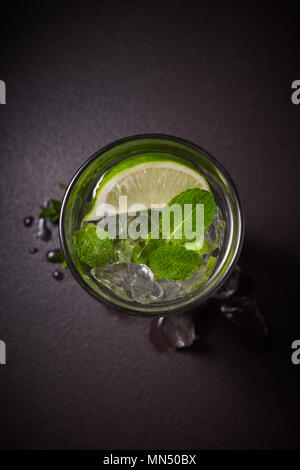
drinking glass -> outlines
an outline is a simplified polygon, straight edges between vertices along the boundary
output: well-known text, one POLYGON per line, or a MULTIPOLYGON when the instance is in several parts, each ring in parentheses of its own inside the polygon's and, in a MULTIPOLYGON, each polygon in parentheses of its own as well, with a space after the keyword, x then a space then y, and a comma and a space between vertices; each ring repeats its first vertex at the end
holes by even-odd
MULTIPOLYGON (((180 138, 161 134, 144 134, 129 137, 116 141, 102 148, 92 155, 79 169, 69 184, 63 200, 59 225, 60 239, 65 258, 72 274, 82 287, 97 300, 116 310, 131 314, 146 316, 153 316, 157 315, 165 317, 171 314, 189 311, 202 304, 218 290, 230 274, 239 256, 242 246, 244 230, 244 223, 241 205, 235 186, 231 178, 221 164, 206 151, 197 145, 180 138), (147 152, 155 152, 172 154, 192 164, 195 170, 206 178, 226 224, 223 240, 213 273, 207 281, 192 293, 181 298, 151 303, 145 305, 122 298, 106 287, 97 282, 76 256, 72 239, 72 233, 80 228, 81 222, 91 201, 93 190, 101 175, 124 159, 147 152)), ((153 185, 158 184, 153 180, 153 185)))

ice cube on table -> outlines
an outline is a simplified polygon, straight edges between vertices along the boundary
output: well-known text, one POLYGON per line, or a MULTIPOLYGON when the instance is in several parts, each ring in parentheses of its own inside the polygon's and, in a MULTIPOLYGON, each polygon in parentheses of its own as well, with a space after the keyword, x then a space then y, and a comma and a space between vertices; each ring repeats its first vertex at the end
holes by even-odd
POLYGON ((218 292, 213 297, 213 299, 217 304, 219 311, 226 320, 238 327, 245 333, 256 336, 263 337, 267 337, 269 334, 269 330, 266 318, 261 310, 259 302, 254 285, 253 280, 250 278, 242 275, 241 269, 237 264, 227 280, 218 292))
POLYGON ((160 317, 157 321, 157 326, 160 330, 162 335, 166 338, 170 346, 180 349, 190 346, 194 343, 196 339, 195 324, 192 313, 181 313, 183 314, 169 315, 171 316, 160 317))
POLYGON ((225 319, 237 326, 245 333, 261 337, 265 337, 269 335, 269 330, 266 319, 260 308, 256 293, 253 291, 243 295, 235 294, 221 304, 220 310, 225 319))

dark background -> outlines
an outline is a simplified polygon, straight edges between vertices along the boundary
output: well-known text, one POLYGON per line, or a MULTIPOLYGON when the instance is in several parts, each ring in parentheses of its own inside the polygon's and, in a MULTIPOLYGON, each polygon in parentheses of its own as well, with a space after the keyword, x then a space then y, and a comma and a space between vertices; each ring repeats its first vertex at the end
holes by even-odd
POLYGON ((299 197, 300 107, 291 103, 291 82, 300 78, 299 11, 293 3, 256 2, 124 1, 74 2, 1 2, 0 77, 7 85, 7 105, 0 106, 1 252, 0 338, 7 344, 7 364, 0 367, 0 447, 30 449, 160 449, 295 448, 300 446, 300 367, 291 364, 291 342, 300 338, 299 303, 299 197), (45 262, 45 252, 58 244, 57 236, 48 244, 34 240, 36 228, 24 229, 22 221, 25 215, 38 215, 38 204, 50 197, 63 197, 57 182, 68 182, 83 161, 102 146, 127 135, 148 132, 168 133, 188 139, 205 148, 221 161, 236 182, 244 206, 246 221, 246 240, 241 262, 244 271, 254 276, 262 305, 271 325, 274 346, 259 349, 243 341, 238 330, 217 316, 211 318, 210 333, 205 344, 186 352, 160 351, 149 337, 151 320, 112 313, 85 293, 67 271, 61 283, 51 277, 53 267, 45 262), (27 254, 32 245, 41 250, 35 255, 27 254))

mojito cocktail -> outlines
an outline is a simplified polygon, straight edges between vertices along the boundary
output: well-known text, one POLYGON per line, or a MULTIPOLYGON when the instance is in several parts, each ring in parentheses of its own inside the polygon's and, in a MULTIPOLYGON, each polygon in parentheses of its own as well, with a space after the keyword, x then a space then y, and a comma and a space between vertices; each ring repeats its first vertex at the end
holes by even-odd
POLYGON ((242 221, 240 207, 235 190, 228 176, 206 152, 184 141, 166 136, 135 136, 108 146, 94 156, 83 166, 70 184, 64 200, 60 224, 62 244, 69 264, 77 279, 98 299, 131 312, 158 313, 181 310, 207 297, 227 275, 239 252, 242 236, 242 221))

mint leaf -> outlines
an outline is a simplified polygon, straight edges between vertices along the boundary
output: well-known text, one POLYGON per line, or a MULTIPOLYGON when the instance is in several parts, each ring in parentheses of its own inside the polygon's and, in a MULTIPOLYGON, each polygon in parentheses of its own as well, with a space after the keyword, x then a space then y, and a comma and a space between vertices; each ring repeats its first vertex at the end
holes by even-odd
POLYGON ((210 256, 208 261, 206 265, 206 272, 205 270, 206 276, 206 281, 210 277, 213 271, 214 265, 215 267, 216 258, 212 256, 210 256))
POLYGON ((181 243, 188 240, 186 239, 184 234, 185 224, 190 223, 190 226, 195 233, 196 229, 196 214, 197 204, 201 204, 204 205, 204 211, 203 224, 204 222, 203 232, 211 225, 216 211, 216 205, 213 196, 210 192, 196 188, 189 189, 179 194, 172 199, 162 211, 161 217, 163 218, 170 207, 174 204, 180 205, 182 210, 182 217, 179 222, 175 221, 174 213, 171 210, 170 217, 170 239, 172 239, 176 242, 181 243), (188 204, 192 206, 191 210, 188 214, 184 210, 184 204, 188 204), (177 238, 178 234, 182 234, 182 239, 177 238))
POLYGON ((64 259, 61 264, 62 269, 67 269, 68 267, 66 260, 64 259))
POLYGON ((131 261, 140 264, 145 264, 149 266, 150 260, 150 256, 154 250, 155 250, 160 246, 162 246, 166 244, 166 240, 160 239, 150 239, 145 241, 141 240, 137 245, 135 245, 133 250, 132 257, 131 261))
POLYGON ((67 185, 63 183, 59 183, 59 187, 64 190, 66 190, 68 186, 69 185, 67 185))
POLYGON ((60 213, 61 208, 62 204, 62 202, 58 200, 54 199, 52 199, 50 200, 53 208, 55 212, 59 215, 60 213))
POLYGON ((62 251, 57 250, 53 250, 53 251, 48 252, 46 260, 49 262, 54 263, 61 263, 61 267, 64 269, 66 269, 68 267, 62 251))
POLYGON ((41 205, 39 206, 41 210, 41 211, 39 215, 39 218, 48 218, 51 222, 55 223, 54 222, 59 219, 56 219, 56 213, 53 208, 47 207, 41 205))
POLYGON ((167 244, 159 247, 150 254, 150 266, 156 274, 156 278, 164 277, 168 279, 181 280, 187 280, 193 272, 197 271, 202 264, 203 266, 203 261, 200 255, 193 251, 186 250, 183 246, 176 244, 167 244))
POLYGON ((174 204, 179 204, 182 209, 183 220, 175 228, 175 218, 172 210, 170 213, 170 239, 165 238, 166 234, 162 234, 162 216, 168 209, 165 207, 160 215, 160 223, 159 227, 160 239, 153 239, 150 232, 147 240, 140 243, 134 247, 132 258, 133 262, 145 264, 149 265, 149 258, 152 252, 160 246, 163 246, 170 242, 173 244, 184 245, 186 249, 196 251, 200 255, 214 250, 216 246, 210 245, 204 240, 204 236, 200 239, 192 242, 184 237, 184 224, 188 221, 188 217, 184 218, 184 205, 188 204, 192 205, 192 209, 188 216, 191 220, 189 221, 193 231, 196 231, 196 204, 204 204, 204 231, 211 225, 216 211, 216 205, 213 196, 210 192, 202 190, 198 188, 193 188, 182 192, 173 198, 167 205, 169 209, 174 204), (182 232, 182 239, 175 238, 175 234, 182 232))
POLYGON ((202 244, 202 240, 196 241, 197 241, 185 243, 184 246, 187 250, 191 250, 195 251, 200 255, 202 255, 208 253, 215 250, 218 246, 217 244, 210 243, 205 240, 202 244))
POLYGON ((90 223, 83 229, 73 232, 72 236, 75 253, 81 261, 92 267, 101 267, 107 264, 114 262, 116 258, 113 243, 113 241, 109 238, 100 239, 98 235, 101 230, 105 236, 105 230, 98 227, 96 231, 96 225, 90 223))
MULTIPOLYGON (((65 259, 63 253, 60 251, 50 256, 52 257, 47 257, 47 261, 53 263, 62 263, 65 259)), ((52 254, 52 252, 50 253, 52 254)))
POLYGON ((135 263, 142 264, 147 264, 147 258, 144 251, 146 246, 146 242, 142 240, 140 240, 136 245, 135 243, 132 253, 131 261, 135 263))
POLYGON ((59 201, 55 199, 51 199, 49 207, 44 206, 40 205, 41 211, 39 215, 39 218, 45 218, 49 219, 52 223, 56 223, 58 220, 60 215, 61 205, 62 205, 61 201, 59 201))

